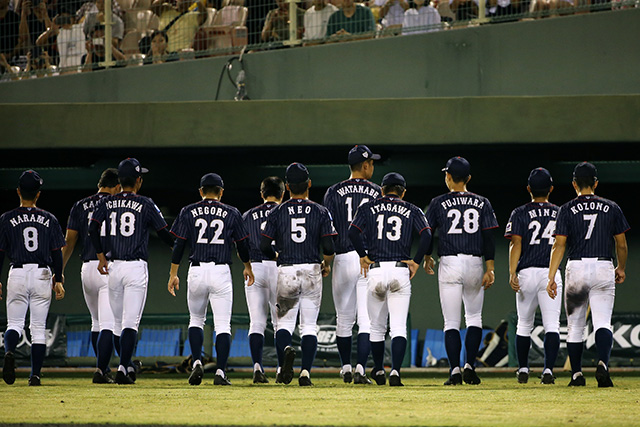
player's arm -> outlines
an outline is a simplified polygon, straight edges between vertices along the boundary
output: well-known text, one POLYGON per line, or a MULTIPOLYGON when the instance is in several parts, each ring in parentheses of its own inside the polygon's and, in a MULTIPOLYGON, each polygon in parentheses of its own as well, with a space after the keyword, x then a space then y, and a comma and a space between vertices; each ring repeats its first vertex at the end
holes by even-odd
POLYGON ((518 235, 510 235, 509 254, 509 272, 510 276, 509 283, 512 289, 517 292, 520 290, 518 278, 517 273, 517 267, 522 251, 522 237, 518 235))
POLYGON ((553 300, 557 295, 557 285, 555 281, 555 277, 565 252, 566 246, 567 236, 561 235, 555 235, 555 241, 551 250, 549 272, 548 276, 547 293, 553 300))
POLYGON ((108 262, 104 253, 100 236, 100 230, 101 224, 96 220, 92 219, 89 228, 89 234, 91 242, 95 249, 98 260, 99 260, 98 269, 99 273, 104 275, 108 274, 108 262))
POLYGON ((245 282, 247 286, 251 286, 254 282, 255 278, 250 261, 250 252, 249 239, 247 235, 246 237, 242 239, 235 242, 238 256, 242 262, 244 266, 243 275, 245 282))
POLYGON ((62 274, 63 270, 63 259, 62 250, 58 248, 59 249, 52 250, 51 253, 53 265, 52 266, 54 274, 54 283, 53 287, 55 294, 56 300, 60 300, 64 298, 65 292, 63 285, 63 278, 62 274))
POLYGON ((485 261, 485 272, 482 281, 482 286, 485 290, 491 287, 495 280, 495 272, 494 274, 495 265, 494 261, 495 257, 495 240, 492 228, 482 230, 483 246, 483 254, 485 261))
POLYGON ((272 243, 273 239, 266 235, 262 234, 259 247, 261 251, 268 259, 273 260, 277 259, 277 254, 273 248, 272 243))
POLYGON ((348 232, 348 236, 360 258, 361 272, 366 277, 369 267, 373 262, 368 256, 367 252, 364 246, 361 229, 352 223, 349 227, 348 232))
POLYGON ((160 239, 170 247, 173 247, 174 245, 175 236, 170 232, 168 226, 166 226, 158 230, 157 229, 157 234, 160 239))
POLYGON ((334 244, 333 235, 326 235, 321 237, 321 244, 323 252, 322 272, 322 276, 326 277, 330 274, 331 270, 331 264, 335 256, 335 249, 334 244))
POLYGON ((186 244, 186 239, 177 236, 173 245, 172 259, 171 264, 169 277, 168 284, 168 291, 171 295, 175 296, 175 290, 179 290, 179 282, 178 271, 181 260, 183 256, 186 244))
POLYGON ((623 283, 626 277, 625 271, 628 254, 628 250, 626 238, 625 233, 614 235, 616 256, 617 260, 617 265, 615 269, 615 282, 619 284, 623 283))
MULTIPOLYGON (((2 272, 4 261, 5 254, 3 250, 0 250, 0 277, 2 277, 2 272)), ((2 298, 2 284, 0 281, 0 301, 2 298)))
POLYGON ((75 248, 78 238, 78 233, 76 230, 68 229, 67 228, 65 236, 65 240, 66 244, 64 248, 62 248, 63 262, 63 271, 66 266, 75 248))
POLYGON ((430 228, 425 228, 421 230, 419 235, 420 237, 419 246, 415 256, 412 260, 402 260, 403 263, 407 264, 410 270, 410 280, 414 277, 431 243, 431 232, 430 228))

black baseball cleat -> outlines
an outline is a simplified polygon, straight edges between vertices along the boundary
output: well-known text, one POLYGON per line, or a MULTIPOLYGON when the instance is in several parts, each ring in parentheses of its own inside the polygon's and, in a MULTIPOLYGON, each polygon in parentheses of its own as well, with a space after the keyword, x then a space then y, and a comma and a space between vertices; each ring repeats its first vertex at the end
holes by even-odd
POLYGON ((518 383, 523 384, 524 384, 528 383, 529 377, 529 372, 527 371, 522 371, 518 370, 516 373, 516 375, 518 383))
POLYGON ((115 377, 115 383, 121 385, 129 385, 134 384, 134 381, 130 376, 119 370, 118 370, 115 377))
POLYGON ((541 377, 541 384, 547 384, 547 385, 551 384, 555 384, 555 376, 551 373, 543 373, 541 377))
POLYGON ((137 378, 137 373, 139 373, 142 366, 142 362, 139 360, 133 360, 130 366, 134 369, 132 370, 127 369, 127 375, 135 382, 137 378))
POLYGON ((228 386, 232 384, 231 383, 228 379, 226 375, 226 373, 224 376, 217 374, 216 374, 214 378, 214 385, 228 386))
POLYGON ((448 380, 444 382, 443 386, 444 385, 449 386, 453 385, 453 386, 462 384, 462 375, 461 373, 457 373, 455 374, 451 374, 448 380))
POLYGON ((284 361, 281 370, 282 383, 287 384, 291 383, 294 375, 293 366, 296 354, 295 349, 291 346, 287 346, 284 350, 284 361))
POLYGON ((284 382, 282 377, 282 373, 281 372, 277 372, 276 377, 275 383, 278 384, 283 384, 284 382))
POLYGON ((28 381, 28 385, 31 386, 41 386, 41 382, 40 377, 36 375, 31 375, 28 381))
POLYGON ((603 366, 599 364, 596 369, 595 375, 599 388, 613 387, 613 384, 610 375, 609 371, 603 366))
POLYGON ((392 386, 404 386, 404 385, 401 381, 401 379, 399 375, 390 375, 389 378, 389 385, 392 386))
POLYGON ((191 385, 199 385, 201 384, 204 373, 203 369, 201 364, 196 364, 191 373, 188 379, 188 383, 191 385))
POLYGON ((15 382, 15 357, 13 352, 10 351, 5 354, 4 358, 3 369, 3 379, 5 383, 10 385, 15 382))
POLYGON ((264 373, 260 370, 255 370, 253 374, 253 383, 256 384, 265 384, 270 382, 268 380, 264 373))
POLYGON ((341 369, 340 374, 345 384, 346 383, 351 383, 353 380, 353 375, 351 371, 343 372, 341 369))
POLYGON ((573 376, 568 386, 573 387, 582 386, 586 386, 586 381, 583 375, 576 376, 578 377, 573 378, 573 376))
POLYGON ((313 384, 311 381, 309 376, 300 376, 298 380, 299 384, 299 386, 313 386, 313 384))
POLYGON ((374 367, 371 372, 371 377, 376 383, 376 384, 380 386, 385 385, 386 381, 386 376, 384 370, 376 371, 374 367))
POLYGON ((92 382, 95 384, 112 384, 115 382, 113 378, 108 374, 103 374, 99 371, 95 371, 93 377, 92 382))
POLYGON ((472 385, 477 385, 481 383, 481 381, 474 369, 470 368, 465 368, 463 371, 463 379, 465 383, 472 385))
POLYGON ((373 384, 371 380, 365 375, 367 374, 361 374, 357 372, 355 372, 353 380, 354 384, 364 384, 369 385, 373 384))

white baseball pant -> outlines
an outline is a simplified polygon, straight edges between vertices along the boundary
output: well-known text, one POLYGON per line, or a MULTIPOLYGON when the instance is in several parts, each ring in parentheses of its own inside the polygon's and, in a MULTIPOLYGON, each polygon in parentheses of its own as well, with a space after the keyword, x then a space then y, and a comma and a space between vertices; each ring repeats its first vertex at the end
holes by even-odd
MULTIPOLYGON (((517 331, 517 335, 525 337, 530 336, 534 326, 535 315, 537 307, 540 306, 545 333, 559 333, 559 328, 561 308, 561 298, 551 299, 546 291, 549 268, 530 267, 518 271, 518 278, 520 289, 516 294, 516 305, 518 316, 517 331)), ((558 287, 558 295, 562 295, 562 281, 560 271, 556 272, 555 280, 558 287)))
POLYGON ((247 287, 245 282, 245 293, 250 320, 249 334, 258 334, 263 335, 267 325, 267 314, 271 312, 271 317, 275 332, 277 323, 275 312, 276 294, 278 271, 277 265, 275 261, 266 260, 261 262, 251 262, 252 268, 255 278, 253 285, 247 287))
POLYGON ((306 263, 278 267, 277 297, 277 314, 278 318, 277 325, 278 330, 286 330, 293 335, 299 312, 300 318, 299 327, 301 336, 310 335, 317 336, 317 322, 322 296, 322 277, 320 264, 310 264, 306 263))
MULTIPOLYGON (((147 293, 148 281, 148 269, 147 262, 143 260, 128 261, 116 260, 109 264, 109 278, 108 282, 109 290, 109 301, 114 318, 115 323, 121 322, 121 329, 133 329, 137 332, 145 305, 147 293)), ((117 336, 117 331, 113 331, 117 336)))
POLYGON ((461 307, 464 302, 465 322, 467 327, 477 327, 482 328, 482 312, 484 293, 482 286, 482 278, 484 274, 482 257, 463 254, 440 257, 438 272, 438 276, 440 300, 444 319, 444 330, 460 330, 461 320, 461 307))
POLYGON ((367 275, 368 281, 367 303, 371 326, 370 341, 375 342, 384 341, 387 329, 387 319, 389 322, 389 332, 391 339, 398 337, 407 337, 406 325, 409 308, 411 293, 410 272, 408 268, 396 266, 395 260, 388 262, 379 262, 380 267, 370 268, 367 275))
POLYGON ((225 333, 231 334, 231 319, 233 300, 233 289, 230 269, 228 264, 217 264, 213 262, 201 263, 197 266, 192 265, 189 269, 187 281, 188 290, 187 299, 190 316, 189 327, 197 327, 203 329, 205 324, 207 307, 210 303, 213 315, 214 329, 217 335, 225 333))
POLYGON ((84 298, 90 313, 92 322, 91 327, 91 332, 98 332, 102 330, 110 330, 119 337, 121 331, 120 321, 116 324, 109 300, 109 276, 100 274, 97 269, 99 261, 95 260, 83 262, 81 270, 81 278, 84 298))
POLYGON ((358 333, 370 333, 370 323, 367 308, 367 280, 361 273, 360 258, 356 251, 352 251, 345 253, 336 255, 333 263, 332 276, 332 291, 336 314, 336 335, 339 337, 351 337, 354 324, 358 322, 358 333))

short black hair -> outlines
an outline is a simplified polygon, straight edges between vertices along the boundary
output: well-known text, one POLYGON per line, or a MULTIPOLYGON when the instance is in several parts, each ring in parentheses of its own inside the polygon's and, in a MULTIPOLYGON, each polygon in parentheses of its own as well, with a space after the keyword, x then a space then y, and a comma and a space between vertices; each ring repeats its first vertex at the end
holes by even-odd
POLYGON ((92 36, 93 36, 96 31, 98 31, 102 30, 103 32, 107 30, 105 30, 105 25, 100 23, 96 23, 90 30, 89 35, 92 36))
POLYGON ((450 174, 453 182, 456 183, 466 183, 468 180, 470 175, 463 176, 459 176, 450 174))
POLYGON ((118 175, 118 170, 115 168, 109 168, 104 170, 102 174, 98 183, 98 188, 111 188, 115 187, 119 184, 118 175))
POLYGON ((260 187, 260 191, 264 199, 265 198, 270 197, 281 198, 285 191, 285 187, 282 179, 276 176, 270 176, 263 180, 260 187))
POLYGON ((531 193, 533 197, 544 197, 548 195, 550 191, 550 187, 546 189, 531 189, 531 193))
POLYGON ((385 195, 391 193, 395 194, 399 196, 403 195, 406 189, 406 188, 400 185, 386 185, 382 187, 382 194, 385 195))
POLYGON ((22 199, 25 200, 30 201, 35 200, 36 197, 40 191, 39 189, 37 190, 27 190, 20 188, 20 194, 22 199))
POLYGON ((120 177, 118 178, 120 185, 124 188, 132 188, 136 185, 137 177, 120 177))
POLYGON ((201 187, 203 194, 211 194, 216 196, 220 195, 223 188, 219 186, 205 186, 201 187))
POLYGON ((589 188, 593 188, 597 179, 596 177, 582 177, 578 176, 580 177, 574 177, 574 180, 579 188, 582 189, 589 188))
POLYGON ((308 180, 302 183, 292 184, 294 183, 288 183, 289 189, 291 193, 296 194, 302 194, 308 189, 308 185, 309 181, 308 180))
POLYGON ((361 162, 351 165, 350 166, 350 170, 353 172, 357 172, 361 171, 364 163, 369 161, 372 162, 374 161, 372 159, 368 159, 361 162))
POLYGON ((161 35, 165 40, 168 44, 168 37, 167 33, 163 30, 154 30, 151 35, 149 40, 153 40, 157 35, 161 35))

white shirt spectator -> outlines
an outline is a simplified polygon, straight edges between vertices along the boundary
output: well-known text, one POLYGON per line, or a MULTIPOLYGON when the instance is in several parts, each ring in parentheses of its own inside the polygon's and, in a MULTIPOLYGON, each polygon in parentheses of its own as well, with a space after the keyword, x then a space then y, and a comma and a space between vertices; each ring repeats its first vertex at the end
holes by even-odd
POLYGON ((86 38, 84 33, 82 24, 74 24, 70 29, 60 28, 57 38, 57 46, 59 54, 59 68, 77 67, 81 66, 82 57, 86 54, 86 48, 85 44, 86 38))
POLYGON ((430 5, 421 7, 418 9, 412 8, 405 11, 402 32, 403 35, 410 34, 417 34, 441 30, 441 17, 437 10, 430 5))
POLYGON ((384 17, 381 22, 384 27, 394 26, 403 24, 404 17, 405 11, 398 1, 393 4, 389 9, 387 13, 384 17))
POLYGON ((316 6, 312 6, 305 12, 304 19, 304 33, 303 40, 311 40, 322 39, 326 36, 328 20, 333 13, 339 9, 330 3, 325 5, 323 9, 319 10, 316 10, 316 6))

